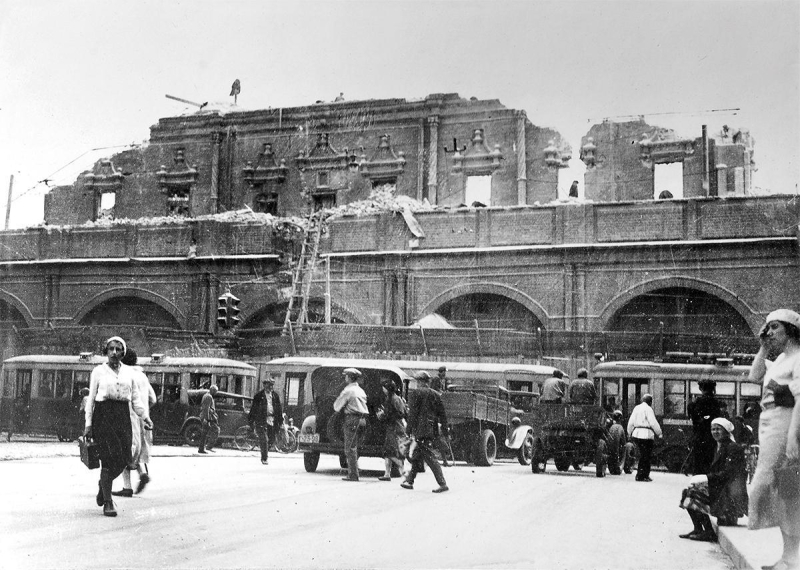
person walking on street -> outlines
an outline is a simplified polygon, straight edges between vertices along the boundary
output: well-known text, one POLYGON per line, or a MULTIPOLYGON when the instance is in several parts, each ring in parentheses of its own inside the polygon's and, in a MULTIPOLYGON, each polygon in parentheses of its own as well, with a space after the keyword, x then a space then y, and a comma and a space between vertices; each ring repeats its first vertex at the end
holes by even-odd
POLYGON ((782 557, 775 564, 762 567, 771 570, 800 569, 800 499, 796 481, 784 490, 777 473, 784 468, 789 473, 791 468, 800 466, 800 385, 800 313, 786 309, 779 309, 769 314, 759 333, 760 347, 751 367, 749 379, 763 383, 758 435, 759 451, 757 467, 751 483, 748 528, 752 530, 779 527, 783 543, 782 557), (771 357, 776 359, 768 366, 767 359, 771 357))
MULTIPOLYGON (((147 429, 143 422, 131 407, 130 413, 132 428, 132 459, 131 466, 135 464, 139 477, 136 493, 142 492, 150 480, 149 473, 150 450, 152 445, 152 429, 147 429)), ((130 346, 121 360, 124 365, 130 367, 139 392, 142 407, 148 409, 156 403, 156 395, 147 377, 140 367, 136 365, 138 360, 136 352, 130 346)), ((111 493, 115 496, 130 497, 134 494, 132 486, 130 466, 123 469, 123 489, 111 493)))
POLYGON ((575 380, 570 383, 569 388, 569 397, 570 403, 586 405, 594 405, 596 401, 596 390, 593 382, 588 379, 588 370, 582 367, 578 372, 575 380))
POLYGON ((275 380, 271 377, 267 377, 262 380, 262 389, 255 394, 248 417, 248 421, 258 438, 262 464, 267 466, 269 447, 274 444, 276 431, 283 423, 283 414, 280 399, 277 393, 273 391, 275 380))
POLYGON ((358 456, 358 448, 366 427, 366 419, 368 415, 367 400, 366 394, 358 383, 363 374, 358 369, 352 368, 346 368, 343 372, 347 384, 334 402, 334 411, 344 413, 344 441, 345 453, 348 469, 348 476, 342 479, 348 481, 359 481, 358 456))
POLYGON ((380 420, 385 424, 385 438, 383 452, 385 467, 384 475, 377 478, 382 481, 391 481, 392 466, 396 466, 399 472, 403 473, 404 458, 401 452, 401 443, 405 440, 407 427, 406 423, 407 407, 400 394, 401 390, 390 378, 383 383, 386 394, 385 402, 383 406, 380 420))
POLYGON ((433 447, 435 439, 439 436, 438 424, 442 426, 442 432, 446 435, 448 431, 446 413, 440 395, 429 387, 430 375, 423 370, 415 374, 417 389, 409 395, 409 411, 408 432, 412 440, 412 449, 416 444, 416 451, 418 455, 410 457, 411 469, 401 485, 405 489, 413 489, 414 482, 417 474, 424 469, 423 461, 431 469, 439 487, 432 492, 437 493, 445 492, 449 490, 441 468, 434 454, 433 447))
POLYGON ((213 451, 213 446, 216 441, 220 431, 218 423, 218 417, 215 406, 214 397, 218 390, 217 385, 211 384, 206 393, 202 397, 200 414, 201 426, 201 434, 199 442, 198 453, 205 454, 209 451, 213 451), (206 448, 206 444, 210 432, 212 435, 211 442, 206 448))
POLYGON ((714 451, 717 445, 711 433, 711 422, 720 416, 720 402, 715 396, 716 381, 708 379, 702 379, 699 383, 701 394, 697 399, 688 404, 688 414, 693 426, 692 457, 692 471, 693 475, 707 474, 714 456, 714 451))
POLYGON ((639 460, 637 470, 636 481, 652 482, 650 476, 652 452, 655 438, 662 436, 662 430, 656 419, 652 406, 653 397, 649 394, 645 394, 640 404, 634 407, 628 421, 627 431, 639 451, 639 460))
POLYGON ((559 369, 554 369, 551 377, 544 381, 541 389, 540 402, 558 404, 562 403, 565 395, 567 385, 563 378, 563 374, 559 369))
POLYGON ((105 349, 108 361, 94 368, 90 376, 90 393, 86 408, 84 437, 93 439, 98 445, 101 467, 98 493, 96 499, 97 505, 103 507, 103 515, 115 518, 117 514, 112 498, 112 482, 131 463, 132 439, 132 427, 130 415, 131 406, 147 427, 152 428, 148 410, 142 403, 137 384, 133 376, 131 368, 122 364, 121 359, 127 350, 124 339, 116 336, 106 340, 105 349))

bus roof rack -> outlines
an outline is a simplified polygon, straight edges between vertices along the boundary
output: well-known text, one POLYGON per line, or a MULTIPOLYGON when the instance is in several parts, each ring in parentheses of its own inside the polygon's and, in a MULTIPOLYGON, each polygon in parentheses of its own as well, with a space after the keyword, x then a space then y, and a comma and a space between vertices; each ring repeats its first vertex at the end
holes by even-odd
POLYGON ((734 362, 733 358, 727 357, 716 358, 715 364, 718 366, 724 367, 733 366, 734 362))
POLYGON ((79 356, 79 360, 82 361, 88 361, 92 359, 93 353, 91 352, 80 352, 79 356))
POLYGON ((664 362, 671 363, 687 363, 691 360, 695 353, 690 352, 672 351, 668 351, 664 353, 664 362))
POLYGON ((153 353, 151 356, 151 362, 154 363, 159 363, 163 362, 165 358, 165 354, 161 353, 153 353))

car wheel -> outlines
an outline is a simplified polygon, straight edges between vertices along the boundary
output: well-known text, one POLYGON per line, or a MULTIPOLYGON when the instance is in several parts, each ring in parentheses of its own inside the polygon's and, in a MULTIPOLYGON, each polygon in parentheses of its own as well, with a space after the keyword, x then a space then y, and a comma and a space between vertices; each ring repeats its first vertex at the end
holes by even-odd
POLYGON ((557 470, 563 472, 569 469, 571 463, 570 459, 562 456, 563 457, 554 457, 554 463, 557 470))
POLYGON ((521 465, 526 466, 530 464, 532 460, 533 444, 533 435, 529 432, 526 436, 521 447, 520 448, 517 453, 517 457, 518 461, 521 465))
POLYGON ((475 464, 478 466, 491 466, 495 459, 497 450, 495 434, 490 430, 487 429, 482 431, 480 435, 476 438, 474 450, 475 464))
POLYGON ((602 439, 598 441, 595 455, 596 475, 598 477, 604 477, 606 468, 606 442, 602 439))
POLYGON ((546 470, 547 460, 543 444, 542 444, 541 440, 538 439, 533 442, 532 450, 531 467, 533 473, 541 473, 546 470))
POLYGON ((184 441, 187 445, 197 447, 199 444, 202 433, 202 427, 200 422, 194 421, 188 423, 184 428, 182 433, 184 441))
POLYGON ((304 460, 304 467, 307 472, 312 473, 316 471, 319 461, 320 453, 316 452, 305 452, 303 456, 304 460))

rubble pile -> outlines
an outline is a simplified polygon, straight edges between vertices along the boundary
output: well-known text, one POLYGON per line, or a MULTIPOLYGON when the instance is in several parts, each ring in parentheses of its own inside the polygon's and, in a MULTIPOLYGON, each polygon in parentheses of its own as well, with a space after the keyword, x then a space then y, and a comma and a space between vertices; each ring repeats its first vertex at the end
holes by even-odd
POLYGON ((437 210, 435 206, 430 205, 426 199, 421 202, 406 195, 395 195, 390 186, 384 186, 373 190, 367 199, 324 210, 327 218, 332 219, 345 216, 362 216, 390 212, 401 213, 406 209, 413 213, 437 210))

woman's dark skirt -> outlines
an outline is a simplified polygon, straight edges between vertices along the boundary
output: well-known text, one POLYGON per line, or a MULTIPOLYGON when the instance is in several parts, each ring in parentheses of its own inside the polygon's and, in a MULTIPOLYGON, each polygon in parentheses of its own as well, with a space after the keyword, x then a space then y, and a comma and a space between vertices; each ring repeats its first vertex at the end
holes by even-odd
POLYGON ((99 444, 101 467, 107 469, 112 480, 121 474, 125 467, 131 463, 132 441, 132 432, 130 416, 130 406, 129 401, 109 400, 95 402, 92 420, 92 432, 94 439, 99 444))

